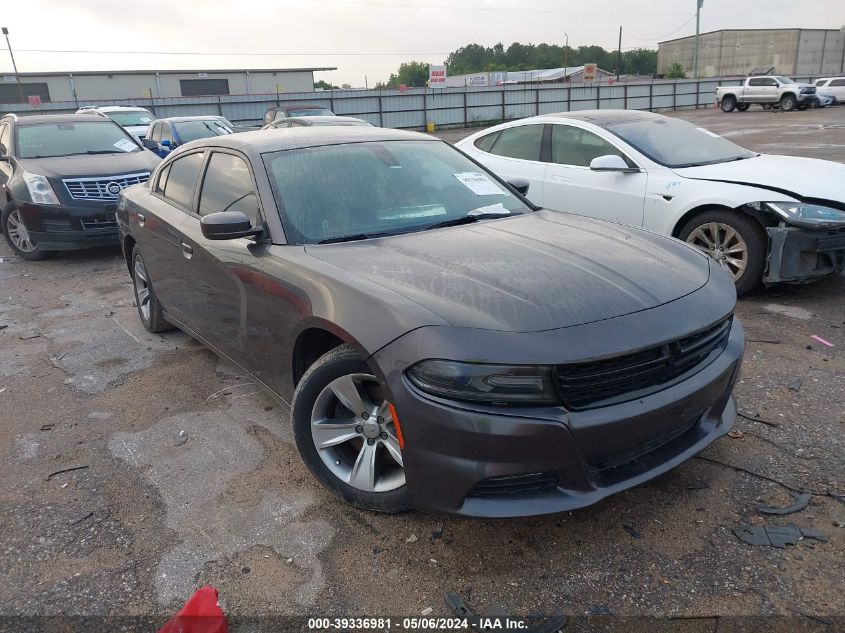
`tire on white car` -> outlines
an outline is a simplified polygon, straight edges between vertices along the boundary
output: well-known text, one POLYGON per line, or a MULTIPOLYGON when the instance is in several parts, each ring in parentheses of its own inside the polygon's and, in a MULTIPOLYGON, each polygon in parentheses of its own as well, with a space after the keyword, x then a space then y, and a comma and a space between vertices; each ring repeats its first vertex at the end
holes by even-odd
POLYGON ((733 111, 737 105, 737 101, 735 95, 728 94, 723 97, 721 101, 720 106, 722 111, 727 113, 733 111))
POLYGON ((779 105, 782 111, 790 111, 794 110, 797 106, 797 99, 792 93, 788 93, 783 95, 779 103, 779 105))
POLYGON ((724 208, 707 210, 692 217, 678 232, 677 237, 699 248, 716 261, 733 277, 738 296, 748 293, 760 284, 767 259, 768 238, 762 225, 754 218, 739 211, 724 208))

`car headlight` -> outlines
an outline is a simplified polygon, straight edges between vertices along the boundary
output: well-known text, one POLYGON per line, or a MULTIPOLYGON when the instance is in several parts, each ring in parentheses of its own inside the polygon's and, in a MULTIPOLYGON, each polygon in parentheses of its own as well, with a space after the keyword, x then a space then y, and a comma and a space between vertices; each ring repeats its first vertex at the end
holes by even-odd
POLYGON ((527 365, 517 366, 467 363, 443 360, 425 360, 414 365, 405 373, 412 384, 425 393, 447 399, 491 404, 536 406, 558 404, 551 381, 551 368, 527 365))
POLYGON ((837 209, 820 205, 808 204, 797 202, 767 202, 765 206, 787 221, 797 226, 814 229, 836 228, 845 226, 845 212, 837 209))
POLYGON ((50 204, 55 205, 60 203, 54 191, 48 181, 44 176, 28 172, 23 172, 23 179, 27 186, 30 196, 32 202, 39 204, 50 204))

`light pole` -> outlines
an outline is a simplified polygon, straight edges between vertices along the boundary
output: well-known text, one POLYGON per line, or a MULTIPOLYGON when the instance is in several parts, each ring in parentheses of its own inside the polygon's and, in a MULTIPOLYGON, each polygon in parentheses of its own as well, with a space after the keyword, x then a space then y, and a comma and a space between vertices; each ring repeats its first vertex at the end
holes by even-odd
POLYGON ((568 35, 565 31, 564 36, 565 34, 565 40, 564 61, 564 67, 568 69, 568 35))
POLYGON ((700 11, 703 5, 704 0, 697 0, 696 24, 695 47, 693 69, 693 74, 696 79, 699 77, 698 66, 699 68, 699 41, 700 11))
POLYGON ((9 33, 8 28, 2 26, 2 34, 6 37, 7 44, 11 59, 20 96, 21 104, 25 101, 23 89, 21 83, 12 49, 9 38, 9 33))

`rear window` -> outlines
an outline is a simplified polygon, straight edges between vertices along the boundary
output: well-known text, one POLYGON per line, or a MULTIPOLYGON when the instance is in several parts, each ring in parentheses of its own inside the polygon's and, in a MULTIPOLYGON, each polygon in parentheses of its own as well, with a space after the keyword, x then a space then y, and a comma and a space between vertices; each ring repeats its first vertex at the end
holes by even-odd
POLYGON ((17 131, 18 157, 23 159, 68 156, 72 155, 124 153, 142 151, 138 144, 120 127, 114 123, 105 119, 100 121, 66 122, 57 123, 19 124, 17 131))
POLYGON ((230 134, 234 131, 227 121, 220 119, 210 119, 208 120, 197 120, 173 123, 180 140, 184 143, 199 139, 230 134))
POLYGON ((324 108, 303 108, 299 109, 291 109, 287 110, 287 116, 293 117, 302 116, 333 116, 334 114, 331 110, 324 108))
POLYGON ((105 112, 106 116, 122 126, 146 126, 157 118, 147 110, 132 111, 119 111, 105 112))
POLYGON ((495 133, 486 135, 481 137, 475 141, 474 145, 482 151, 489 152, 500 134, 497 132, 495 133))

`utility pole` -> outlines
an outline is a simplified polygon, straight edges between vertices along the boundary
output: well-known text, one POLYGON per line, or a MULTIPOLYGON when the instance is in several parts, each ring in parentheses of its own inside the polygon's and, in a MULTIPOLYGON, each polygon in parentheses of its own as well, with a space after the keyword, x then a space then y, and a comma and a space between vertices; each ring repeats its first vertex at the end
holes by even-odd
POLYGON ((13 67, 20 97, 21 103, 25 102, 24 94, 15 60, 9 38, 9 33, 8 28, 2 26, 2 34, 5 36, 13 67))
POLYGON ((566 40, 565 38, 564 60, 564 67, 568 69, 568 35, 566 32, 564 33, 566 40))
POLYGON ((618 49, 617 62, 616 77, 617 83, 619 80, 622 61, 621 47, 622 35, 622 26, 620 24, 619 30, 618 49))
POLYGON ((693 73, 694 78, 699 78, 699 42, 700 20, 700 11, 703 5, 704 0, 697 0, 696 23, 695 48, 694 54, 693 73))

